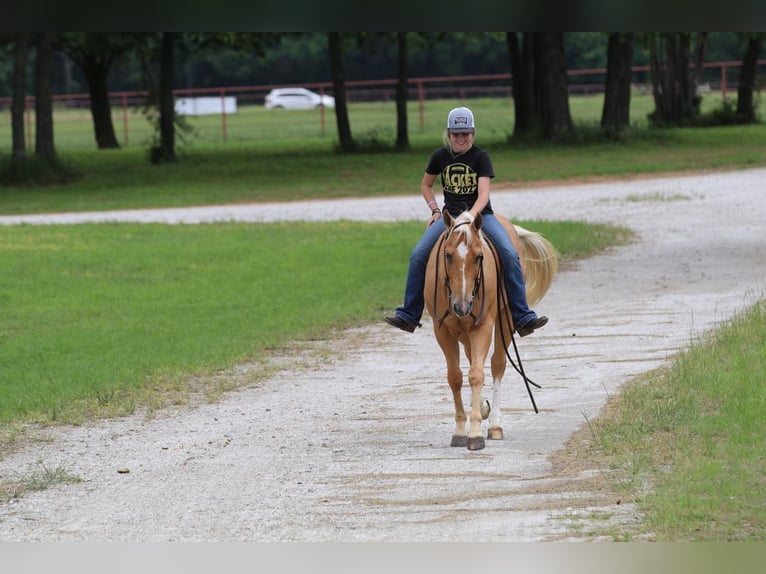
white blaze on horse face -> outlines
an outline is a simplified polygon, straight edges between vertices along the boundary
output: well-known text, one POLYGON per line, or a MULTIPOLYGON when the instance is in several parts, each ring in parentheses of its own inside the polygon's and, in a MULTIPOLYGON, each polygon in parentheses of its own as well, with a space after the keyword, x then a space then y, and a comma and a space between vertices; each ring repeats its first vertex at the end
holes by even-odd
POLYGON ((462 243, 457 247, 457 252, 460 257, 462 261, 461 269, 462 279, 462 285, 461 294, 463 301, 468 301, 467 294, 468 294, 466 272, 467 254, 468 256, 469 251, 468 247, 466 243, 462 243))

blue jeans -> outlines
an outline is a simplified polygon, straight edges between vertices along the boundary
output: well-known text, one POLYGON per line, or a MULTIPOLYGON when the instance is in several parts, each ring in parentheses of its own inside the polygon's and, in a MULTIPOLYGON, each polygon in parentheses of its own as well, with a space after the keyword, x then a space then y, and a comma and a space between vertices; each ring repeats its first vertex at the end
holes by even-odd
MULTIPOLYGON (((526 291, 519 256, 502 224, 491 214, 482 214, 482 229, 496 247, 503 266, 504 276, 514 326, 518 329, 537 317, 536 313, 529 309, 526 297, 526 291)), ((403 305, 396 309, 396 315, 411 324, 419 324, 425 305, 424 298, 425 276, 428 259, 431 251, 446 227, 441 217, 425 230, 419 241, 411 252, 403 305)))

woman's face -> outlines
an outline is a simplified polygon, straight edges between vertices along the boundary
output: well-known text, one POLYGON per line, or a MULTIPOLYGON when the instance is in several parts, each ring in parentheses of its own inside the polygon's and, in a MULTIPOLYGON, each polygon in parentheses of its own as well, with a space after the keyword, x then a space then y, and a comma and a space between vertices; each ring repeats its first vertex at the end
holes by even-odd
POLYGON ((472 133, 450 133, 449 138, 453 153, 462 153, 468 150, 472 145, 474 134, 472 133))

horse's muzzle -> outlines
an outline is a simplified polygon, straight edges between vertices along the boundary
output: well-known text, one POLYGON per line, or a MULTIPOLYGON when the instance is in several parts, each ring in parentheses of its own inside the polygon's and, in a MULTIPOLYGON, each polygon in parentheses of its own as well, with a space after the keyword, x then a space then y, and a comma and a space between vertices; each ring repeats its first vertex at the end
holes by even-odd
POLYGON ((459 318, 470 316, 472 312, 473 300, 463 301, 453 302, 452 308, 455 315, 459 318))

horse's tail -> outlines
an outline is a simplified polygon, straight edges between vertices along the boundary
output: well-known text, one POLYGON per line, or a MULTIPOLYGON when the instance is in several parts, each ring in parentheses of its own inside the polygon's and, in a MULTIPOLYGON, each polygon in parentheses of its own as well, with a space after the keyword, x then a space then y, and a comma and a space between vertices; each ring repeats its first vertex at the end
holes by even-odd
POLYGON ((520 253, 524 260, 524 270, 528 304, 532 306, 539 302, 548 291, 558 270, 559 254, 554 245, 539 233, 528 230, 518 225, 514 224, 522 246, 522 253, 520 253))

